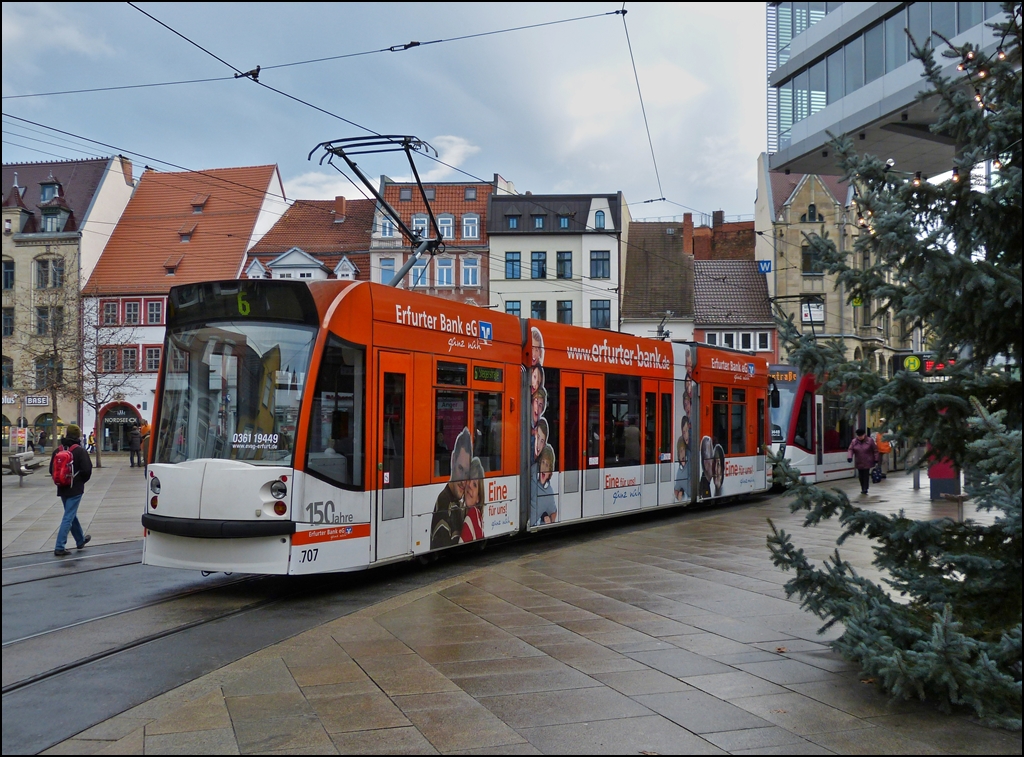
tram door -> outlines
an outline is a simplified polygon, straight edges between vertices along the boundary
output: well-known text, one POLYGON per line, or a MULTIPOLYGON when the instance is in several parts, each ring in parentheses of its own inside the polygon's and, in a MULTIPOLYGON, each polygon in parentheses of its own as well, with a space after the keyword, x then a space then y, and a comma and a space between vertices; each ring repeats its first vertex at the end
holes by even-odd
POLYGON ((558 505, 559 521, 575 520, 582 516, 583 488, 583 454, 585 441, 583 407, 583 375, 562 371, 562 420, 561 480, 558 505))
POLYGON ((649 507, 659 504, 658 479, 659 414, 658 409, 658 380, 643 379, 641 389, 643 423, 641 461, 643 466, 641 507, 649 507))
POLYGON ((583 415, 585 435, 584 447, 583 498, 583 517, 601 516, 604 512, 601 470, 603 457, 604 435, 604 376, 587 374, 583 378, 583 415))
POLYGON ((674 385, 672 381, 659 381, 658 411, 658 436, 656 461, 658 470, 658 504, 669 504, 675 502, 675 466, 674 462, 675 442, 679 430, 674 428, 674 419, 672 399, 674 385))
POLYGON ((406 491, 411 481, 412 463, 411 459, 412 443, 411 413, 412 361, 411 355, 380 352, 378 356, 376 469, 374 518, 375 530, 375 561, 411 553, 411 491, 406 491))

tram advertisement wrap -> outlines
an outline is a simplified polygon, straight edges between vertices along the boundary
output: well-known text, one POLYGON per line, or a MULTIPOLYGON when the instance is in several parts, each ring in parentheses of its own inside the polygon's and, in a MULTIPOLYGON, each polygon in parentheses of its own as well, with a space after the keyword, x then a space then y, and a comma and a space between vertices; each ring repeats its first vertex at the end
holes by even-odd
POLYGON ((546 415, 549 407, 548 392, 545 382, 544 365, 545 351, 543 335, 538 327, 532 327, 530 335, 531 344, 529 373, 531 398, 530 411, 531 433, 529 450, 530 460, 530 494, 529 523, 531 527, 554 523, 558 521, 556 483, 553 476, 556 466, 556 456, 553 446, 548 443, 550 425, 546 415))
POLYGON ((673 488, 674 502, 690 502, 695 498, 692 484, 695 432, 696 389, 693 375, 694 357, 694 347, 690 345, 674 345, 676 364, 674 435, 675 441, 673 463, 674 484, 673 488))

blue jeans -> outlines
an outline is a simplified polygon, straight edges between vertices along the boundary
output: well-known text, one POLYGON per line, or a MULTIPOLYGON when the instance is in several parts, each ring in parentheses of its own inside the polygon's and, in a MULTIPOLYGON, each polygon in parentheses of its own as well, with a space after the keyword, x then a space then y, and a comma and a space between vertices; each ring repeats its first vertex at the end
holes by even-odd
POLYGON ((77 511, 83 495, 69 496, 62 499, 64 507, 64 515, 58 531, 55 547, 55 551, 65 550, 69 530, 77 546, 82 546, 84 539, 84 533, 77 516, 77 511))
POLYGON ((130 450, 130 462, 132 468, 136 466, 141 467, 143 466, 142 458, 142 454, 141 450, 138 451, 134 450, 130 450))

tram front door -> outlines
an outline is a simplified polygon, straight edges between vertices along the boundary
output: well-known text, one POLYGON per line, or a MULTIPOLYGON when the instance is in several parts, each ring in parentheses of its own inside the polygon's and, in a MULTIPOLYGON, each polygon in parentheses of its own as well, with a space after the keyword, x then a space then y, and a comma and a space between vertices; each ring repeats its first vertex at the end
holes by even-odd
POLYGON ((411 553, 411 492, 407 491, 411 478, 412 463, 411 454, 410 392, 412 383, 412 357, 406 354, 379 352, 378 357, 377 397, 378 401, 376 446, 377 444, 374 518, 375 530, 375 560, 379 561, 411 553))

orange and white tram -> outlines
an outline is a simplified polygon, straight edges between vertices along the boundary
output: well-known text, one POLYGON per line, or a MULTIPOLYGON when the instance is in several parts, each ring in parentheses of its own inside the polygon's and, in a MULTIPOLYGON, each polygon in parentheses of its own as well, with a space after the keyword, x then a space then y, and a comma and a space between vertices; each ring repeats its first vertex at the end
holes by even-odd
POLYGON ((471 542, 659 507, 688 504, 764 491, 772 485, 764 454, 769 438, 767 361, 747 353, 692 344, 680 344, 527 319, 367 282, 240 280, 178 286, 170 291, 166 342, 158 387, 146 493, 144 564, 188 569, 271 574, 298 574, 358 570, 471 542))

